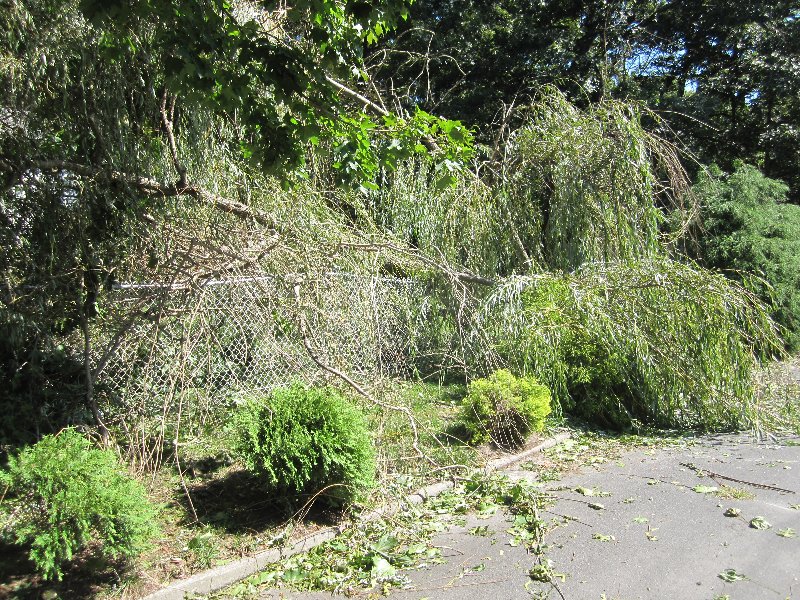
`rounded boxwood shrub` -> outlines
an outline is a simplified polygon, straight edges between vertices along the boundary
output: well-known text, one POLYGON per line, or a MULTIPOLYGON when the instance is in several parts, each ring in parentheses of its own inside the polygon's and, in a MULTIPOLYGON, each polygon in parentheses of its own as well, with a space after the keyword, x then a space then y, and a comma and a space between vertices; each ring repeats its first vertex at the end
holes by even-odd
POLYGON ((106 558, 131 557, 139 554, 158 531, 154 523, 155 512, 142 485, 130 477, 120 464, 114 452, 93 447, 90 441, 73 429, 66 429, 58 434, 46 436, 36 444, 9 458, 8 468, 0 473, 0 486, 7 487, 9 493, 1 506, 4 535, 19 545, 30 545, 29 556, 45 579, 62 579, 62 566, 91 543, 99 542, 98 552, 106 558))
POLYGON ((267 397, 252 400, 243 405, 234 419, 236 435, 235 450, 250 471, 262 478, 268 493, 290 497, 308 496, 320 493, 333 506, 358 499, 374 485, 375 455, 365 419, 362 413, 333 388, 309 388, 297 383, 289 387, 276 389, 267 397))
POLYGON ((478 379, 471 382, 462 406, 462 419, 469 434, 471 443, 476 444, 491 441, 500 448, 509 449, 522 445, 530 432, 543 429, 545 417, 550 414, 550 390, 532 377, 515 377, 510 371, 502 369, 497 371, 487 378, 478 379))

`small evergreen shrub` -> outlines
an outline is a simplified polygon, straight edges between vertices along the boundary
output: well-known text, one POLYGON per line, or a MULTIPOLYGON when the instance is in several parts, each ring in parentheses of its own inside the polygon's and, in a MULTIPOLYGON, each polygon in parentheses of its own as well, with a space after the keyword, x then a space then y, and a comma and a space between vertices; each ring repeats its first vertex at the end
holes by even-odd
POLYGON ((154 522, 155 511, 149 502, 144 487, 126 474, 113 451, 93 448, 90 442, 75 430, 67 429, 58 434, 47 436, 34 445, 9 458, 8 468, 0 473, 0 486, 7 487, 10 495, 0 507, 4 523, 3 532, 19 545, 30 545, 30 558, 46 579, 61 579, 63 575, 62 565, 93 542, 100 542, 99 551, 105 558, 131 557, 140 553, 156 533, 154 522))
POLYGON ((375 456, 364 415, 333 388, 308 388, 298 383, 289 387, 276 389, 267 397, 250 401, 241 407, 234 420, 236 435, 235 450, 250 471, 262 478, 265 487, 271 494, 288 496, 313 495, 321 491, 329 504, 336 505, 356 500, 374 485, 375 456))
POLYGON ((500 448, 510 449, 522 445, 531 431, 540 431, 543 427, 545 417, 551 412, 550 401, 550 390, 532 377, 515 377, 509 370, 500 369, 487 378, 478 379, 471 382, 462 409, 462 419, 470 436, 470 441, 475 444, 491 441, 500 448))

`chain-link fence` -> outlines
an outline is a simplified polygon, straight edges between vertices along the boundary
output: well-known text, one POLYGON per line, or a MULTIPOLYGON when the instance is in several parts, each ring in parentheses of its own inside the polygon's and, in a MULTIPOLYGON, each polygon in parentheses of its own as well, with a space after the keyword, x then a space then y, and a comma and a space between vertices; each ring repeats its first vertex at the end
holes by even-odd
POLYGON ((315 279, 293 279, 269 277, 242 277, 188 286, 153 284, 121 285, 112 293, 95 335, 96 393, 118 426, 143 440, 181 423, 201 425, 214 413, 247 397, 296 380, 320 383, 332 376, 319 363, 367 382, 410 373, 414 307, 422 294, 422 286, 415 280, 336 273, 315 279), (134 428, 150 430, 135 435, 134 428))

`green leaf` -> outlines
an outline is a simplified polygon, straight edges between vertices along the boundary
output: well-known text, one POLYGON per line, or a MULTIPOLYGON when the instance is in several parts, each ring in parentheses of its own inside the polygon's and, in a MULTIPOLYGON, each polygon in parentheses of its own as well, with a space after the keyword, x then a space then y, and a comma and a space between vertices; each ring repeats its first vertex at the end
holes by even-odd
POLYGON ((697 485, 692 488, 695 492, 702 494, 709 494, 718 491, 718 487, 715 486, 697 485))
POLYGON ((722 572, 718 574, 718 577, 724 581, 731 583, 738 581, 747 580, 748 578, 744 575, 736 572, 735 569, 727 569, 722 572))
POLYGON ((615 537, 612 535, 606 535, 598 533, 594 533, 592 537, 592 539, 598 540, 602 542, 608 542, 615 541, 615 537))
POLYGON ((633 518, 633 522, 641 524, 649 523, 649 519, 645 517, 640 516, 633 518))
POLYGON ((375 556, 373 559, 373 566, 371 570, 371 574, 373 578, 382 579, 393 577, 396 573, 396 569, 383 557, 375 556))
POLYGON ((399 543, 397 538, 391 535, 384 535, 376 542, 372 546, 375 551, 379 553, 385 554, 389 554, 397 547, 399 543))
POLYGON ((481 563, 473 567, 468 568, 465 570, 465 574, 468 573, 475 573, 484 571, 486 567, 485 563, 481 563))
POLYGON ((796 537, 796 533, 794 529, 790 528, 786 528, 778 531, 777 535, 781 537, 787 538, 791 538, 796 537))
POLYGON ((724 513, 723 512, 724 516, 729 517, 737 517, 741 515, 741 511, 739 508, 731 507, 727 509, 726 509, 724 513))
POLYGON ((763 516, 757 516, 750 520, 750 527, 755 529, 764 530, 770 529, 773 526, 768 522, 767 522, 763 516))
POLYGON ((484 526, 477 526, 470 529, 468 531, 469 534, 477 536, 486 536, 491 533, 488 528, 485 524, 484 526))
POLYGON ((281 577, 282 580, 288 583, 298 583, 306 579, 306 571, 302 569, 295 568, 284 571, 281 577))

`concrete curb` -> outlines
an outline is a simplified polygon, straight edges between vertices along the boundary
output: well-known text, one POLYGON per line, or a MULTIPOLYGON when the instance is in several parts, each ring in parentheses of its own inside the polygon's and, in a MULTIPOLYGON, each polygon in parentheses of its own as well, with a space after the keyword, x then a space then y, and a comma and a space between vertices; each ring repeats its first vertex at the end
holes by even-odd
MULTIPOLYGON (((207 594, 215 592, 246 578, 261 570, 267 565, 311 549, 339 535, 345 528, 341 526, 326 528, 298 541, 286 548, 265 550, 254 555, 197 574, 187 579, 176 582, 147 596, 142 600, 184 600, 187 594, 207 594)), ((419 504, 454 487, 455 481, 449 481, 428 485, 406 496, 403 502, 382 507, 360 516, 360 521, 370 521, 386 515, 390 515, 400 510, 403 504, 419 504)), ((486 467, 486 472, 491 473, 524 461, 542 450, 555 446, 570 437, 568 431, 557 435, 532 448, 518 454, 500 458, 489 462, 486 467)))

